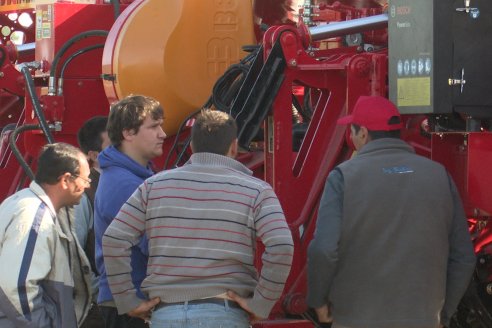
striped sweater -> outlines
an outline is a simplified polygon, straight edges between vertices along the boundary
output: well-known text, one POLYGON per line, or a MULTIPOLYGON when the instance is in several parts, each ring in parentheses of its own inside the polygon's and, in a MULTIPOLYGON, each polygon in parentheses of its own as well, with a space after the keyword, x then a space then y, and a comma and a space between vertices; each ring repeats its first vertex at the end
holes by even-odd
POLYGON ((104 259, 113 296, 120 313, 125 313, 133 309, 141 303, 131 282, 130 248, 137 244, 144 231, 149 238, 149 259, 146 278, 142 284, 142 290, 149 298, 160 297, 162 302, 170 303, 212 297, 231 290, 244 297, 251 297, 248 305, 255 314, 266 318, 281 295, 290 270, 293 252, 292 236, 275 193, 267 183, 251 176, 251 171, 235 160, 224 156, 208 153, 193 154, 188 164, 176 169, 162 172, 146 180, 127 201, 106 231, 103 240, 104 259), (262 273, 257 273, 254 264, 257 238, 266 246, 262 256, 262 273))

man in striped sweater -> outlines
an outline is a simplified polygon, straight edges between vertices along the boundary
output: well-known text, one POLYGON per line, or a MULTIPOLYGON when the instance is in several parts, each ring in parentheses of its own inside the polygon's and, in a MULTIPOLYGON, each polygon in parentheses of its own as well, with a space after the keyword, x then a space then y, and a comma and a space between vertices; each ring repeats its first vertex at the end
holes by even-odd
POLYGON ((251 171, 234 159, 237 153, 237 128, 233 118, 224 112, 204 110, 197 119, 192 129, 192 146, 193 154, 187 164, 179 168, 162 172, 146 180, 124 205, 105 233, 103 240, 103 249, 109 283, 119 312, 148 319, 152 316, 152 328, 168 327, 178 323, 186 327, 249 327, 249 319, 266 318, 281 295, 290 270, 293 252, 292 236, 275 193, 267 183, 251 176, 251 171), (149 259, 146 277, 140 289, 151 299, 146 302, 137 297, 130 276, 130 248, 138 243, 144 232, 149 238, 149 259), (257 237, 265 245, 261 273, 257 273, 254 265, 257 237), (151 311, 158 299, 159 304, 151 311))

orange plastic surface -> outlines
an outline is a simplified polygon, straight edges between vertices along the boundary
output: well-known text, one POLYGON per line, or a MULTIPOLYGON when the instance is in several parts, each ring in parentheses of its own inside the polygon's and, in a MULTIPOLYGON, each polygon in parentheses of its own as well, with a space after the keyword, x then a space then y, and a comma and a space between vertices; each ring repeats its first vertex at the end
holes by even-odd
POLYGON ((169 135, 175 134, 180 124, 188 114, 203 106, 209 97, 215 82, 231 64, 236 63, 247 54, 242 51, 241 46, 254 44, 253 18, 251 1, 239 0, 136 0, 120 16, 111 30, 106 43, 103 56, 103 73, 114 77, 114 81, 106 80, 104 85, 106 94, 111 103, 130 94, 141 94, 151 96, 160 101, 165 111, 164 131, 169 135))

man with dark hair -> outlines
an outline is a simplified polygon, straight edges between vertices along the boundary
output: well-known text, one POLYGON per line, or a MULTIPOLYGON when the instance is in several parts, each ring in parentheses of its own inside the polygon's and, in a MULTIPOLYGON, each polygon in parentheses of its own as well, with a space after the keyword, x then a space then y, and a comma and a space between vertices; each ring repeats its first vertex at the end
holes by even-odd
POLYGON ((351 125, 350 137, 358 154, 350 160, 339 165, 329 174, 319 208, 315 236, 308 249, 308 292, 307 303, 316 310, 320 322, 333 322, 333 328, 435 328, 447 325, 468 285, 475 265, 475 258, 460 197, 452 179, 443 166, 426 158, 416 155, 411 146, 399 139, 399 131, 402 127, 400 115, 394 105, 384 97, 359 97, 351 115, 339 119, 338 124, 351 125))
POLYGON ((73 219, 66 207, 78 204, 84 191, 90 184, 88 163, 83 153, 73 146, 61 142, 44 146, 38 160, 38 167, 35 179, 29 186, 6 199, 0 206, 0 262, 4 270, 0 277, 0 324, 1 328, 20 327, 73 328, 78 327, 88 312, 90 305, 90 279, 89 264, 72 231, 73 219))
POLYGON ((191 134, 192 138, 192 151, 195 153, 204 153, 227 154, 231 145, 237 139, 237 128, 235 120, 230 116, 228 116, 219 111, 210 111, 203 111, 193 126, 191 134))
POLYGON ((75 206, 76 224, 76 232, 81 244, 85 249, 92 266, 94 272, 97 272, 94 260, 94 252, 95 243, 93 230, 94 224, 94 217, 93 219, 95 193, 98 187, 101 169, 97 157, 101 151, 110 145, 110 142, 106 128, 108 118, 104 116, 95 116, 85 122, 79 130, 77 136, 79 145, 81 149, 85 154, 88 160, 91 171, 89 177, 92 180, 90 188, 86 189, 79 205, 75 206))
MULTIPOLYGON (((149 97, 137 95, 131 95, 112 105, 108 120, 107 129, 112 145, 103 150, 98 158, 102 173, 96 193, 95 202, 96 265, 100 275, 99 286, 98 304, 104 319, 106 328, 123 328, 144 327, 148 326, 140 319, 130 317, 124 314, 118 315, 108 283, 108 278, 102 248, 102 236, 124 203, 144 180, 154 174, 150 166, 150 160, 162 154, 163 143, 166 136, 162 128, 163 118, 163 109, 157 101, 149 97)), ((132 287, 136 288, 138 297, 145 299, 144 295, 140 290, 140 285, 146 275, 147 259, 147 240, 142 238, 139 244, 131 249, 131 262, 132 272, 129 282, 132 287)))
POLYGON ((90 188, 86 189, 80 203, 74 207, 76 228, 75 229, 76 235, 90 262, 93 275, 92 283, 93 301, 89 314, 83 324, 81 328, 104 328, 104 322, 97 305, 97 301, 99 278, 95 263, 95 245, 94 222, 94 200, 99 181, 100 173, 100 167, 97 157, 103 149, 109 146, 110 142, 106 128, 108 118, 104 116, 95 116, 85 122, 79 130, 77 136, 78 142, 80 147, 87 157, 90 167, 91 172, 89 176, 92 182, 90 188))
POLYGON ((147 319, 151 318, 153 328, 168 327, 234 327, 245 328, 250 326, 249 318, 266 318, 281 294, 290 270, 293 251, 292 236, 275 193, 267 183, 251 176, 252 172, 235 159, 237 152, 236 125, 233 119, 224 112, 204 110, 193 125, 191 146, 194 154, 183 167, 161 172, 145 181, 124 205, 106 232, 104 239, 104 253, 109 275, 109 280, 119 311, 147 319), (144 302, 137 297, 135 288, 129 283, 131 271, 130 260, 130 247, 137 244, 144 232, 149 238, 149 260, 146 277, 141 288, 152 301, 144 302), (261 273, 257 274, 254 265, 257 237, 265 244, 261 273), (150 309, 159 300, 163 301, 151 313, 150 309))
POLYGON ((90 161, 97 161, 98 153, 108 146, 110 142, 106 128, 108 120, 107 116, 94 116, 85 122, 79 130, 77 136, 78 143, 82 151, 88 156, 90 161))

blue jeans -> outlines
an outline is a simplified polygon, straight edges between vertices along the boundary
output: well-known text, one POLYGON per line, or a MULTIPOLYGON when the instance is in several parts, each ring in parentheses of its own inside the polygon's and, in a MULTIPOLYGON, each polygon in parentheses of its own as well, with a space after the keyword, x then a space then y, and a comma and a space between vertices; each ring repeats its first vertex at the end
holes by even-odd
POLYGON ((227 302, 224 302, 224 305, 203 303, 201 304, 189 304, 185 303, 181 305, 171 305, 159 308, 152 313, 151 322, 151 328, 250 328, 248 314, 243 309, 230 308, 227 302))

